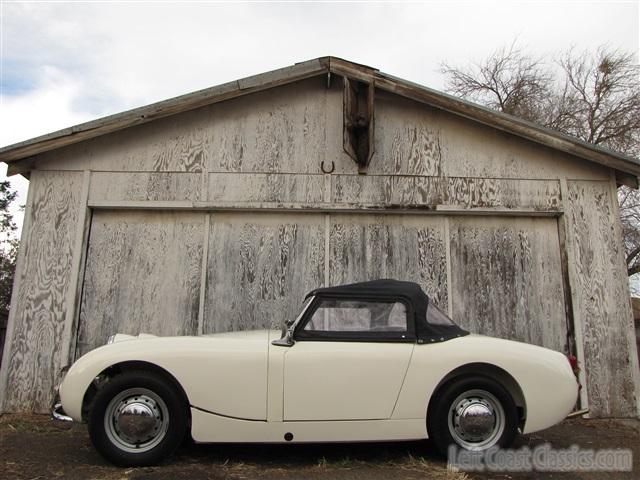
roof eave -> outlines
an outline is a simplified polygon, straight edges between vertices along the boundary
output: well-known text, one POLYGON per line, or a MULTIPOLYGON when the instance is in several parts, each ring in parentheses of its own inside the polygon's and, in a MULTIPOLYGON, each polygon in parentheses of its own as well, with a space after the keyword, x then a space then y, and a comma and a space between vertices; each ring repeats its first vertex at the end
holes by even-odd
POLYGON ((85 123, 12 145, 0 149, 0 160, 9 164, 8 175, 28 172, 32 167, 31 156, 136 125, 233 98, 327 73, 335 74, 368 83, 373 83, 376 87, 449 112, 569 154, 606 166, 619 172, 620 182, 636 188, 640 174, 640 160, 597 146, 526 121, 520 118, 505 114, 381 72, 377 69, 334 57, 321 57, 316 59, 209 88, 85 123))

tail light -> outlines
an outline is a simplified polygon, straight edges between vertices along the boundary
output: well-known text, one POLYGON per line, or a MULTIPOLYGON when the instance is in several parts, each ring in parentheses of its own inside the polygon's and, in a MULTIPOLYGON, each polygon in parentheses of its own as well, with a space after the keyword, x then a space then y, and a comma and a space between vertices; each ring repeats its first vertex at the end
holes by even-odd
POLYGON ((577 358, 573 355, 567 355, 567 358, 571 367, 574 372, 577 372, 578 370, 578 362, 577 358))

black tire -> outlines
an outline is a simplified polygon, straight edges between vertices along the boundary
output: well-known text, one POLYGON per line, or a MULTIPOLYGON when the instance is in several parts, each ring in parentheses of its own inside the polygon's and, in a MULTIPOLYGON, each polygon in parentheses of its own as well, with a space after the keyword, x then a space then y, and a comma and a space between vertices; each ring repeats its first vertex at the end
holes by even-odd
POLYGON ((518 414, 516 406, 511 396, 502 385, 490 378, 482 376, 456 378, 443 386, 432 400, 427 417, 427 427, 429 436, 440 455, 447 458, 449 445, 455 445, 459 448, 471 450, 485 450, 495 446, 505 448, 511 445, 518 431, 518 414), (504 414, 502 432, 496 428, 491 439, 485 440, 489 443, 483 446, 481 441, 474 446, 465 445, 456 439, 458 435, 455 431, 455 406, 459 404, 460 397, 474 391, 479 392, 489 392, 488 398, 493 397, 491 401, 497 400, 504 414))
POLYGON ((188 424, 188 406, 174 386, 161 375, 147 371, 127 371, 114 377, 96 393, 89 418, 88 427, 91 440, 94 446, 103 457, 115 465, 123 467, 135 467, 155 465, 172 454, 184 439, 188 424), (151 405, 163 405, 159 408, 152 408, 159 411, 160 422, 162 433, 156 434, 155 439, 147 443, 144 451, 136 451, 122 443, 121 434, 114 434, 117 430, 112 419, 106 422, 107 409, 113 410, 113 405, 121 405, 117 399, 123 396, 132 399, 128 392, 141 392, 140 396, 151 400, 151 405))

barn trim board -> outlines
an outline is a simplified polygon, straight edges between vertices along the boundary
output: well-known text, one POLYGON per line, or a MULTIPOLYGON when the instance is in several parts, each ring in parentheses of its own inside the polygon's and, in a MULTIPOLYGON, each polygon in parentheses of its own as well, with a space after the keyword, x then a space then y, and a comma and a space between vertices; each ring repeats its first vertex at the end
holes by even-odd
MULTIPOLYGON (((85 330, 87 311, 101 312, 116 295, 149 314, 139 318, 154 326, 152 295, 142 290, 136 298, 133 282, 149 282, 174 309, 188 319, 183 334, 235 328, 241 323, 235 312, 217 327, 213 302, 224 296, 223 312, 241 308, 255 327, 264 312, 257 307, 235 306, 233 284, 250 298, 271 300, 278 313, 289 309, 282 292, 302 295, 302 289, 374 275, 400 275, 410 271, 454 317, 468 295, 468 308, 480 315, 494 314, 495 318, 473 328, 503 329, 510 336, 575 351, 581 363, 582 406, 589 406, 592 416, 637 416, 640 412, 640 379, 624 265, 615 190, 619 183, 637 187, 638 161, 345 60, 326 57, 133 110, 0 149, 0 160, 9 163, 9 173, 20 173, 31 179, 0 377, 0 411, 46 411, 60 371, 70 357, 101 341, 113 318, 95 319, 92 329, 85 330), (318 265, 297 278, 290 266, 309 257, 318 265), (469 278, 486 278, 496 287, 471 293, 469 278), (242 278, 265 278, 262 290, 241 282, 242 278), (513 272, 515 263, 531 270, 531 278, 513 272), (220 251, 245 258, 233 265, 220 251), (123 275, 96 275, 108 266, 123 275), (276 224, 276 218, 297 218, 297 223, 276 224), (544 328, 531 324, 533 317, 543 319, 544 328), (174 287, 161 282, 164 277, 176 279, 174 287), (505 321, 509 308, 517 320, 505 321)), ((172 324, 158 324, 158 333, 179 333, 172 324)))

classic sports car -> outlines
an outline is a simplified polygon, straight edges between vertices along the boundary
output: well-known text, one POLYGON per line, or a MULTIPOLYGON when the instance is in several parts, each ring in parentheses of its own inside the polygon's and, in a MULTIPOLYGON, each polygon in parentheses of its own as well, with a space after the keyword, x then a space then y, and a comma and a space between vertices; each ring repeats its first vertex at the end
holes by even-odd
POLYGON ((546 428, 564 419, 576 403, 578 387, 570 361, 563 354, 536 346, 471 334, 457 326, 429 300, 417 284, 390 279, 317 289, 308 294, 299 317, 286 323, 282 331, 248 331, 188 337, 161 338, 150 335, 133 336, 118 334, 110 338, 109 344, 87 353, 68 370, 59 389, 61 404, 54 408, 55 415, 87 422, 92 442, 103 457, 120 466, 151 465, 168 456, 189 432, 196 442, 314 442, 402 440, 430 438, 443 455, 452 443, 469 451, 509 445, 518 431, 526 433, 546 428))

